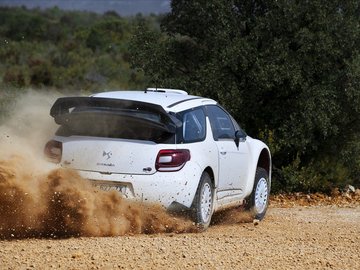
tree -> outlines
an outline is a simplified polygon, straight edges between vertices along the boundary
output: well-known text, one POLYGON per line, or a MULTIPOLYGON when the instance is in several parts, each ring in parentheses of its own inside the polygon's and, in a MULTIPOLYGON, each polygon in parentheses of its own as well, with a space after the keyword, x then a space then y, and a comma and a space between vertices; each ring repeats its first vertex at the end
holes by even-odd
MULTIPOLYGON (((77 11, 65 11, 58 8, 44 9, 33 9, 0 7, 0 85, 5 87, 20 88, 30 87, 37 88, 56 88, 60 91, 68 91, 72 89, 88 91, 100 91, 104 89, 117 89, 140 88, 145 85, 147 79, 141 74, 137 74, 130 68, 128 48, 130 39, 134 30, 133 25, 139 20, 141 16, 122 18, 112 11, 102 15, 96 13, 77 11)), ((146 24, 152 25, 156 24, 159 29, 158 17, 150 16, 143 18, 146 24)))
POLYGON ((360 131, 360 87, 359 83, 360 57, 358 49, 360 44, 359 21, 360 4, 354 0, 337 1, 333 0, 292 1, 286 0, 193 0, 171 0, 171 12, 163 19, 160 32, 149 29, 142 25, 132 41, 133 66, 141 69, 152 78, 156 86, 183 88, 194 94, 209 96, 218 100, 233 113, 248 133, 266 140, 272 148, 275 168, 279 185, 288 185, 288 189, 311 189, 312 187, 329 189, 335 184, 343 184, 351 178, 359 183, 360 159, 360 148, 356 142, 360 131), (291 178, 288 173, 290 167, 296 171, 295 178, 291 178), (343 173, 332 172, 332 164, 343 173), (350 166, 348 162, 350 151, 352 161, 350 166), (308 178, 314 178, 314 183, 309 183, 308 178))

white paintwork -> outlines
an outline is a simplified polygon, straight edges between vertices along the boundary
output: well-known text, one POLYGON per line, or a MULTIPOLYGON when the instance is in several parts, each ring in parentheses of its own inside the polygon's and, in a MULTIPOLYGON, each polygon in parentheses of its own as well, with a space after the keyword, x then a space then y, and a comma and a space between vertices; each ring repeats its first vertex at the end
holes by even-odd
POLYGON ((237 195, 242 195, 245 184, 244 182, 247 177, 249 165, 249 161, 248 157, 249 153, 248 144, 246 141, 239 144, 239 147, 236 146, 233 139, 220 139, 214 143, 218 146, 219 156, 219 177, 218 200, 228 196, 237 195))
POLYGON ((156 170, 155 167, 155 160, 159 150, 162 149, 162 145, 147 141, 143 141, 119 139, 101 138, 93 137, 72 136, 68 137, 55 137, 55 140, 63 142, 63 151, 62 162, 68 166, 77 170, 94 171, 100 171, 106 173, 141 174, 154 174, 156 170), (144 170, 144 168, 151 168, 151 170, 144 170))
MULTIPOLYGON (((187 207, 191 206, 203 172, 206 170, 212 174, 215 188, 214 205, 214 211, 241 203, 252 192, 256 170, 260 153, 264 149, 270 153, 268 147, 263 143, 248 136, 244 142, 240 142, 237 148, 233 139, 222 139, 216 142, 213 138, 209 119, 206 117, 206 138, 202 142, 178 144, 158 144, 147 141, 102 138, 75 136, 65 137, 56 136, 54 139, 63 143, 63 154, 61 162, 62 166, 77 169, 83 177, 96 181, 120 184, 125 187, 127 197, 143 201, 158 202, 167 207, 176 202, 187 207), (160 149, 190 149, 191 158, 179 172, 158 172, 155 168, 156 157, 160 149)), ((164 93, 148 91, 116 91, 95 94, 93 97, 114 98, 139 101, 161 105, 165 111, 177 113, 188 109, 205 105, 218 104, 213 100, 184 94, 172 91, 168 91, 164 93)), ((259 192, 263 192, 264 188, 263 183, 259 186, 259 192)), ((269 172, 269 183, 271 183, 271 163, 269 172)), ((207 193, 206 189, 203 195, 206 201, 207 193)), ((206 217, 205 202, 203 216, 206 217)))
MULTIPOLYGON (((270 151, 266 144, 260 141, 247 136, 247 140, 251 146, 249 156, 250 161, 249 163, 248 176, 245 182, 244 192, 245 196, 246 197, 250 195, 253 189, 256 171, 259 158, 261 151, 266 150, 270 155, 270 151)), ((270 163, 269 172, 269 182, 271 186, 271 183, 272 167, 270 163)))
POLYGON ((201 177, 201 170, 199 166, 193 162, 188 162, 183 169, 178 172, 157 172, 151 175, 114 174, 105 174, 94 171, 78 171, 84 178, 98 181, 102 181, 127 184, 126 185, 130 187, 126 194, 125 194, 127 198, 147 202, 156 202, 161 204, 167 208, 174 202, 178 202, 186 207, 190 207, 196 192, 198 182, 196 177, 201 177))

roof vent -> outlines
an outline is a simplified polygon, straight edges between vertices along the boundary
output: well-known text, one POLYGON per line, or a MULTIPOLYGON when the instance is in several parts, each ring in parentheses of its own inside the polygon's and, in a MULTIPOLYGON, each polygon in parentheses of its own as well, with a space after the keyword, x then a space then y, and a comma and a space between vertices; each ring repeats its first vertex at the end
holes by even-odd
POLYGON ((145 94, 147 92, 153 92, 170 93, 174 93, 179 94, 188 95, 188 93, 186 91, 177 89, 173 89, 159 88, 148 88, 145 90, 145 94))

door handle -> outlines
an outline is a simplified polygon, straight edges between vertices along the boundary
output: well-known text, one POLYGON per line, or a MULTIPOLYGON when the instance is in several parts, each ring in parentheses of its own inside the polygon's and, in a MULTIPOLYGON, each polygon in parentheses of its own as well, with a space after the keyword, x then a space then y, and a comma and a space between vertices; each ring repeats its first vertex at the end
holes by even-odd
POLYGON ((226 155, 227 152, 225 151, 221 151, 220 154, 222 155, 226 155))

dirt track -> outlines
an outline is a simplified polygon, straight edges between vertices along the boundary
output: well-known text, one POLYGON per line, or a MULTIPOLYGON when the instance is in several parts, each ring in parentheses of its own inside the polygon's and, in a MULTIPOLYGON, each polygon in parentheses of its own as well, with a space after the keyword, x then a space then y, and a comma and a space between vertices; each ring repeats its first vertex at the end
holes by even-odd
POLYGON ((95 238, 73 238, 60 240, 44 239, 33 239, 0 241, 0 269, 7 269, 120 269, 236 269, 360 269, 360 206, 344 208, 333 206, 280 208, 271 207, 265 220, 256 226, 252 222, 231 224, 222 223, 213 225, 205 233, 179 234, 161 234, 95 238))

